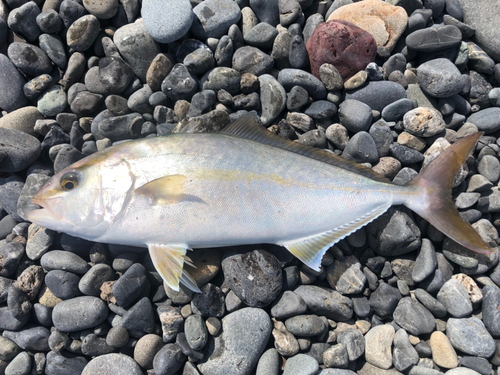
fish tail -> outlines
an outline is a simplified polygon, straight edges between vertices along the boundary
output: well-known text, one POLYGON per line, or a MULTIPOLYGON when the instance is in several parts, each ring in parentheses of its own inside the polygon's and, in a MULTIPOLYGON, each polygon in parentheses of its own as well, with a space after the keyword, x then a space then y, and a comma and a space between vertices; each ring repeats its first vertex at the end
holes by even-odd
POLYGON ((451 198, 452 183, 455 176, 483 133, 476 133, 463 138, 449 146, 434 160, 425 167, 422 172, 405 185, 419 192, 419 199, 408 199, 404 204, 414 211, 451 239, 463 246, 478 253, 491 254, 495 250, 487 244, 469 223, 462 219, 451 198))

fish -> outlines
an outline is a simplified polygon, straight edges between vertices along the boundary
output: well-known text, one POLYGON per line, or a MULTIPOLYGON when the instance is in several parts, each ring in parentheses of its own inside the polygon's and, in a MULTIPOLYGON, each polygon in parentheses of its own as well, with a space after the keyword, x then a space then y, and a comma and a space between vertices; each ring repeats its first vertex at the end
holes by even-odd
POLYGON ((476 133, 460 139, 448 147, 405 186, 399 186, 368 168, 345 159, 325 150, 317 149, 279 137, 261 126, 254 115, 248 114, 216 133, 185 132, 124 142, 88 156, 57 173, 33 196, 32 201, 42 208, 28 212, 28 220, 43 227, 96 242, 147 247, 154 265, 168 286, 177 291, 181 283, 196 293, 201 290, 184 266, 194 266, 186 251, 195 249, 266 243, 283 246, 310 268, 319 271, 324 253, 337 242, 379 217, 393 205, 404 205, 415 212, 454 241, 475 252, 489 254, 495 251, 457 212, 451 197, 453 179, 483 133, 476 133))

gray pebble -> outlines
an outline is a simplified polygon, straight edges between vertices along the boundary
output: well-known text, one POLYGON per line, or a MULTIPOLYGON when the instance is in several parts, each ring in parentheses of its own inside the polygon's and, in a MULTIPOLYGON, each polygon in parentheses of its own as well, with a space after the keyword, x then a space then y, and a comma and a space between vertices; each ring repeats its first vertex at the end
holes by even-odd
POLYGON ((52 62, 62 69, 66 68, 67 58, 63 43, 60 38, 53 35, 47 34, 43 34, 39 36, 40 48, 45 52, 52 62))
POLYGON ((84 355, 89 356, 99 356, 103 355, 108 354, 114 351, 114 348, 106 344, 106 339, 95 334, 92 333, 85 336, 82 341, 81 350, 84 355))
POLYGON ((305 337, 310 337, 319 335, 324 332, 326 328, 324 322, 318 316, 314 315, 298 315, 287 319, 285 322, 286 329, 291 333, 296 336, 305 337))
POLYGON ((142 375, 143 373, 137 363, 131 358, 128 355, 116 353, 112 353, 99 356, 91 360, 85 367, 81 373, 83 375, 92 375, 100 372, 104 372, 108 375, 118 375, 126 373, 132 375, 142 375))
POLYGON ((394 336, 393 363, 395 368, 399 371, 404 371, 419 362, 419 356, 417 352, 410 342, 407 332, 403 329, 399 329, 394 336))
POLYGON ((28 352, 23 351, 16 356, 8 365, 5 369, 5 375, 28 375, 32 365, 32 361, 31 357, 28 352))
MULTIPOLYGON (((81 374, 88 362, 83 356, 66 357, 59 353, 50 350, 46 357, 46 362, 45 373, 53 375, 77 375, 81 374)), ((35 357, 36 360, 36 354, 35 357)))
POLYGON ((397 143, 394 143, 390 145, 389 151, 390 155, 400 161, 403 166, 410 165, 421 162, 424 160, 423 154, 416 150, 406 146, 401 145, 397 143))
POLYGON ((114 57, 104 57, 99 60, 98 78, 103 87, 108 93, 119 94, 125 90, 134 77, 132 69, 121 59, 114 57))
POLYGON ((30 42, 35 41, 41 31, 36 22, 36 17, 41 13, 39 7, 34 1, 30 1, 12 10, 9 14, 7 21, 9 28, 13 31, 22 35, 30 42))
POLYGON ((309 94, 314 100, 318 100, 325 99, 327 94, 326 88, 322 82, 311 74, 306 72, 299 69, 284 69, 279 72, 278 76, 278 80, 285 89, 287 91, 291 90, 292 87, 298 85, 302 87, 307 90, 309 94))
POLYGON ((500 332, 499 315, 498 306, 500 303, 500 293, 498 289, 492 286, 485 286, 482 291, 483 296, 482 307, 482 319, 489 333, 494 337, 498 337, 500 332))
POLYGON ((36 18, 36 22, 42 32, 50 34, 51 33, 56 33, 60 31, 62 27, 62 21, 57 12, 53 9, 48 9, 40 13, 36 18))
POLYGON ((52 315, 54 326, 58 329, 65 332, 72 332, 95 327, 106 320, 108 313, 107 305, 99 298, 88 296, 84 296, 82 297, 77 297, 58 303, 54 308, 52 315))
POLYGON ((11 173, 20 171, 26 168, 30 165, 37 159, 41 152, 40 142, 33 136, 17 130, 0 128, 0 137, 2 140, 0 147, 0 172, 7 172, 11 173))
POLYGON ((443 318, 447 314, 447 310, 445 306, 439 301, 432 297, 429 293, 422 289, 416 289, 414 293, 419 302, 421 302, 435 317, 439 318, 443 318))
POLYGON ((8 338, 3 336, 0 336, 0 360, 5 361, 9 361, 16 357, 21 351, 19 347, 15 342, 8 338))
POLYGON ((383 120, 379 120, 370 126, 369 135, 374 139, 377 149, 379 156, 383 157, 388 155, 390 147, 393 142, 393 135, 390 127, 388 123, 383 120))
POLYGON ((273 46, 274 41, 278 34, 278 30, 274 27, 267 23, 261 22, 255 26, 250 30, 244 34, 244 39, 247 44, 254 47, 258 48, 262 50, 270 50, 273 46))
POLYGON ((451 25, 445 25, 447 26, 423 28, 423 29, 414 31, 406 37, 406 44, 409 49, 420 52, 434 52, 458 46, 462 40, 462 35, 458 27, 451 25))
POLYGON ((268 73, 270 72, 274 64, 273 58, 259 49, 255 47, 249 46, 245 46, 235 50, 232 61, 232 68, 242 74, 247 73, 251 73, 257 76, 268 73))
POLYGON ((310 312, 322 316, 339 321, 345 321, 351 318, 353 313, 352 308, 352 301, 348 298, 343 296, 338 292, 312 285, 301 285, 293 291, 297 294, 304 300, 310 312))
POLYGON ((379 317, 384 318, 390 316, 394 311, 402 297, 402 296, 398 289, 391 286, 385 283, 381 282, 379 286, 370 296, 369 303, 371 307, 379 317))
POLYGON ((381 114, 382 118, 386 121, 397 121, 402 119, 407 112, 413 108, 412 101, 408 99, 403 98, 392 103, 388 105, 382 110, 381 114))
POLYGON ((59 11, 59 15, 63 22, 65 28, 68 29, 71 25, 73 23, 78 19, 88 13, 87 12, 86 9, 79 3, 69 0, 65 0, 60 4, 59 11))
POLYGON ((188 344, 194 350, 200 350, 204 348, 208 340, 208 333, 206 325, 203 319, 200 315, 194 314, 196 315, 190 315, 186 320, 184 324, 184 330, 188 344))
POLYGON ((4 74, 0 75, 0 86, 5 89, 0 90, 0 108, 9 112, 15 111, 15 110, 24 106, 27 101, 23 92, 23 88, 25 81, 23 77, 19 72, 14 65, 6 55, 0 53, 0 69, 4 74))
POLYGON ((388 105, 400 99, 407 98, 406 93, 403 87, 397 83, 388 81, 371 81, 357 89, 346 92, 345 99, 354 99, 362 102, 368 105, 372 109, 380 112, 388 105))
POLYGON ((99 20, 93 15, 86 15, 75 20, 69 28, 66 35, 67 45, 72 48, 76 51, 87 51, 92 45, 96 39, 98 35, 100 28, 99 20))
POLYGON ((339 112, 340 124, 350 131, 356 133, 363 131, 367 131, 371 124, 372 118, 372 112, 370 107, 364 103, 357 100, 347 99, 340 104, 339 108, 339 112))
POLYGON ((421 304, 417 301, 409 297, 401 299, 393 314, 395 322, 400 326, 413 335, 417 335, 431 333, 435 327, 435 320, 431 313, 421 304))
POLYGON ((273 44, 272 49, 271 55, 274 60, 275 67, 279 70, 289 68, 293 68, 290 61, 291 55, 291 43, 294 37, 288 32, 280 32, 275 39, 273 44))
POLYGON ((249 4, 251 8, 257 17, 261 22, 265 22, 275 27, 279 22, 279 4, 278 0, 249 0, 249 4))
POLYGON ((282 319, 301 314, 305 313, 307 309, 307 306, 302 298, 297 294, 287 289, 282 295, 282 296, 276 299, 271 310, 271 315, 278 319, 282 319))
POLYGON ((38 47, 26 43, 14 42, 9 45, 7 52, 10 59, 15 66, 26 74, 33 76, 37 76, 43 74, 50 73, 52 69, 52 65, 46 53, 38 47))
POLYGON ((278 375, 280 370, 280 356, 277 350, 273 348, 270 348, 262 354, 257 364, 256 371, 256 375, 278 375))
POLYGON ((344 345, 348 354, 349 361, 354 361, 363 355, 365 351, 365 339, 359 330, 355 329, 347 329, 347 330, 339 332, 337 336, 337 342, 344 345))
POLYGON ((5 330, 2 335, 15 342, 20 348, 24 350, 35 351, 49 351, 48 339, 50 335, 50 331, 44 327, 32 327, 21 330, 14 332, 5 330))
POLYGON ((113 293, 118 305, 125 308, 129 306, 138 299, 147 288, 149 283, 146 276, 146 270, 141 264, 135 263, 119 278, 113 286, 113 293))
POLYGON ((201 3, 193 8, 194 18, 190 31, 200 40, 205 40, 208 38, 220 38, 227 33, 230 26, 237 23, 241 17, 241 13, 240 9, 234 1, 228 0, 209 0, 201 3))
POLYGON ((422 281, 433 273, 437 266, 437 259, 434 247, 431 241, 424 238, 422 241, 422 246, 419 253, 414 265, 412 272, 412 277, 413 281, 418 282, 422 281))
POLYGON ((288 359, 284 368, 283 375, 313 375, 318 373, 319 367, 317 360, 308 355, 304 354, 298 354, 288 359))
POLYGON ((77 255, 70 252, 58 250, 53 250, 43 255, 40 262, 42 266, 46 271, 57 270, 62 270, 75 273, 80 275, 86 273, 90 267, 87 262, 77 255))
POLYGON ((114 273, 112 269, 106 264, 96 264, 89 269, 85 275, 83 275, 79 283, 78 287, 81 292, 86 295, 95 296, 99 296, 101 292, 100 289, 104 282, 114 280, 114 273))
POLYGON ((121 325, 125 328, 130 331, 141 331, 147 333, 153 333, 155 326, 154 313, 153 308, 150 301, 147 297, 141 299, 134 305, 123 315, 121 325))
POLYGON ((452 96, 461 92, 465 84, 461 74, 457 67, 449 60, 445 58, 441 58, 432 60, 420 65, 417 70, 419 84, 424 91, 436 98, 447 98, 452 96))
POLYGON ((47 286, 55 296, 64 300, 72 298, 80 294, 78 287, 78 283, 80 282, 80 277, 73 273, 65 271, 59 270, 53 270, 49 271, 45 277, 45 282, 47 286))
POLYGON ((55 85, 39 96, 37 104, 37 108, 39 112, 48 117, 53 117, 60 113, 65 109, 67 105, 66 94, 62 87, 63 86, 55 85))
POLYGON ((376 163, 379 159, 379 157, 376 144, 372 137, 365 131, 358 131, 349 141, 345 147, 343 151, 342 156, 349 160, 351 160, 360 163, 368 162, 369 163, 376 163))
POLYGON ((308 66, 309 62, 309 56, 303 39, 299 36, 295 34, 291 42, 289 56, 289 60, 292 68, 299 69, 303 69, 308 66))
POLYGON ((454 348, 466 354, 487 358, 491 356, 495 351, 495 342, 486 329, 482 321, 475 317, 458 319, 452 318, 448 319, 446 327, 446 334, 451 343, 454 348))
POLYGON ((216 49, 214 53, 214 57, 216 62, 219 67, 231 67, 234 50, 234 45, 232 39, 225 35, 219 40, 216 49))

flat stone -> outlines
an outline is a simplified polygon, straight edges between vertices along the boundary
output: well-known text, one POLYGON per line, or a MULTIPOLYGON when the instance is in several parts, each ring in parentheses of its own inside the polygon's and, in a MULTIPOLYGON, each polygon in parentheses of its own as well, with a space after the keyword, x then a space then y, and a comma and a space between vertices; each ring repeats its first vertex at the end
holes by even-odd
POLYGON ((339 321, 348 321, 352 316, 352 301, 348 298, 344 297, 340 293, 312 285, 302 285, 294 290, 295 293, 302 297, 311 312, 315 314, 339 321))
POLYGON ((81 374, 84 375, 92 375, 101 372, 111 375, 117 375, 126 373, 132 375, 141 375, 142 371, 136 362, 130 357, 128 355, 116 353, 112 353, 99 356, 93 359, 86 365, 81 374))
POLYGON ((462 35, 458 27, 451 25, 445 25, 447 26, 423 28, 423 29, 414 31, 406 37, 406 43, 409 49, 420 52, 434 52, 449 48, 456 47, 462 42, 462 35))
MULTIPOLYGON (((24 84, 26 83, 23 77, 19 72, 14 65, 6 55, 0 53, 0 69, 4 74, 0 75, 0 86, 4 88, 0 94, 0 108, 6 111, 11 112, 23 107, 27 103, 27 99, 24 94, 23 89, 24 84)), ((0 127, 6 127, 1 123, 7 123, 3 116, 0 120, 0 127)))
POLYGON ((417 74, 419 83, 422 89, 430 95, 437 98, 447 98, 459 93, 463 90, 465 83, 461 74, 457 67, 449 60, 445 58, 440 58, 431 60, 420 65, 417 69, 417 74))
POLYGON ((107 318, 108 312, 106 304, 99 298, 88 296, 81 297, 77 297, 58 303, 54 308, 52 316, 55 328, 65 332, 72 332, 95 327, 103 322, 107 318))
POLYGON ((345 95, 345 99, 354 99, 362 102, 368 105, 373 110, 381 112, 388 105, 400 99, 407 98, 406 93, 404 88, 397 83, 389 81, 369 81, 361 87, 351 91, 347 91, 345 95))
POLYGON ((86 10, 90 13, 95 16, 99 19, 109 19, 113 17, 117 13, 118 9, 118 0, 95 1, 97 0, 83 0, 83 4, 86 10))
POLYGON ((431 313, 421 304, 417 301, 409 297, 406 297, 401 299, 393 314, 395 322, 410 333, 417 336, 421 334, 430 333, 435 329, 435 320, 431 313))
POLYGON ((243 46, 235 51, 232 60, 232 68, 236 70, 242 74, 247 73, 251 73, 257 76, 268 73, 270 72, 274 64, 273 57, 270 56, 262 51, 258 48, 250 46, 243 46))
POLYGON ((433 360, 438 366, 450 369, 454 368, 458 366, 458 358, 456 353, 453 347, 445 334, 442 332, 437 331, 432 333, 429 341, 432 351, 432 356, 433 360))
POLYGON ((278 80, 288 93, 294 86, 300 86, 305 89, 314 100, 321 100, 326 98, 327 92, 325 87, 323 83, 317 78, 311 74, 299 69, 284 69, 279 72, 278 80))
POLYGON ((305 354, 298 354, 288 359, 284 368, 283 375, 312 375, 317 374, 319 369, 319 365, 317 361, 313 358, 305 354))
POLYGON ((493 133, 500 128, 500 122, 499 118, 500 114, 500 107, 493 107, 491 108, 486 108, 472 114, 467 118, 467 122, 476 125, 479 131, 483 131, 487 134, 493 133))
POLYGON ((261 110, 260 119, 264 126, 269 125, 272 121, 278 117, 285 107, 287 98, 285 90, 281 84, 272 76, 268 74, 259 75, 260 93, 260 104, 261 110))

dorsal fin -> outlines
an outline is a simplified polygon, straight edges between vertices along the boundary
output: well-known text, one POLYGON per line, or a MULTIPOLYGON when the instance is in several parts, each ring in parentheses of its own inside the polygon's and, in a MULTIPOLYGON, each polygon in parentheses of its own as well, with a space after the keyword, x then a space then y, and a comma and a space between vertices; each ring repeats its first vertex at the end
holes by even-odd
POLYGON ((376 181, 386 183, 392 184, 392 182, 374 171, 356 163, 347 160, 329 152, 304 145, 297 142, 291 141, 278 136, 272 133, 259 124, 255 114, 249 113, 228 126, 222 130, 222 134, 230 135, 244 138, 292 152, 353 172, 376 181))

